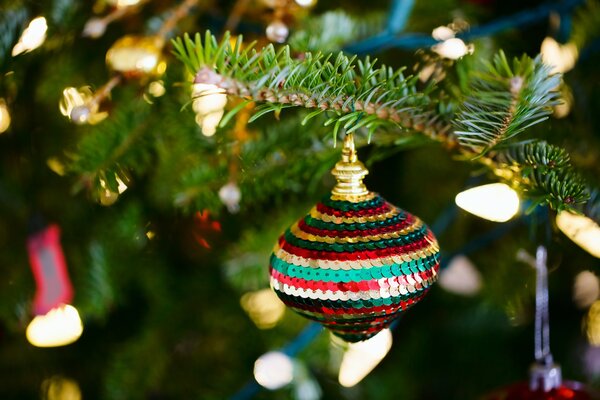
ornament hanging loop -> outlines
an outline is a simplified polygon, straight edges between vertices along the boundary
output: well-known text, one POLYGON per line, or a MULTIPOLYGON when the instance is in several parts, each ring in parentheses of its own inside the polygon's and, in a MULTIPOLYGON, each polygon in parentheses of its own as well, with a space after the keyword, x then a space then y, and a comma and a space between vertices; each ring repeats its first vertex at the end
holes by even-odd
POLYGON ((541 390, 548 392, 561 386, 562 382, 562 375, 560 366, 554 363, 550 350, 549 333, 549 309, 548 305, 549 301, 548 287, 547 250, 543 245, 537 248, 535 264, 536 272, 536 301, 535 324, 535 334, 534 338, 535 350, 535 357, 536 361, 532 366, 530 370, 530 390, 541 390))
POLYGON ((342 159, 336 164, 331 173, 336 178, 337 182, 336 186, 332 189, 332 194, 343 200, 354 198, 354 197, 367 195, 369 192, 363 182, 364 177, 369 173, 364 164, 358 160, 356 150, 352 133, 345 135, 342 152, 342 159))

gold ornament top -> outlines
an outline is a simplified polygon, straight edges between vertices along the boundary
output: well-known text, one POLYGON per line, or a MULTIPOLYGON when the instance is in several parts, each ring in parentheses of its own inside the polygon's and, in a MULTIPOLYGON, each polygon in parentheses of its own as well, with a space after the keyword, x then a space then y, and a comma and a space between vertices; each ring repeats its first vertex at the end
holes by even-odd
POLYGON ((336 178, 337 182, 336 186, 332 190, 332 195, 340 200, 353 201, 370 193, 362 181, 369 172, 362 162, 358 160, 353 138, 353 134, 347 134, 344 140, 342 152, 342 160, 337 162, 331 173, 336 178))

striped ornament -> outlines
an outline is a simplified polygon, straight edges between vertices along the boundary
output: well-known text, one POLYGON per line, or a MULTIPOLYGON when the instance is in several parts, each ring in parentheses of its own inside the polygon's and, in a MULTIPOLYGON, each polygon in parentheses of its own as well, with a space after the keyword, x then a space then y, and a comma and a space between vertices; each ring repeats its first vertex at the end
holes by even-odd
POLYGON ((286 230, 277 243, 270 260, 270 280, 272 288, 286 305, 301 315, 321 323, 336 335, 349 342, 357 342, 370 338, 386 327, 404 311, 419 301, 437 278, 440 257, 437 241, 430 229, 418 218, 394 206, 375 193, 368 192, 359 196, 340 196, 333 193, 315 206, 309 214, 286 230))

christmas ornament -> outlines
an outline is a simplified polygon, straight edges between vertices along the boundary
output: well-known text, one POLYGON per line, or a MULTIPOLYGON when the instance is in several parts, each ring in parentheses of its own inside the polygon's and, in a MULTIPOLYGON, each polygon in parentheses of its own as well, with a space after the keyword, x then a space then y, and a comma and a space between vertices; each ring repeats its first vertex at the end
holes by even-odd
POLYGON ((489 395, 485 396, 485 400, 591 400, 598 397, 587 390, 583 384, 576 382, 563 381, 560 366, 554 362, 549 345, 549 322, 547 272, 547 249, 543 246, 539 246, 536 253, 535 266, 537 275, 536 282, 536 303, 534 340, 535 346, 535 362, 530 369, 530 378, 529 382, 518 383, 496 391, 489 395))
POLYGON ((283 302, 301 315, 320 322, 336 335, 349 342, 358 342, 373 336, 386 327, 405 310, 419 301, 436 279, 439 266, 439 249, 435 236, 420 219, 392 205, 376 194, 368 191, 362 181, 368 171, 357 158, 352 135, 346 135, 341 159, 332 171, 338 182, 331 194, 313 208, 308 215, 289 228, 280 238, 271 257, 270 266, 271 285, 283 302))
POLYGON ((107 65, 113 70, 120 73, 128 78, 148 78, 160 76, 166 71, 166 63, 163 58, 162 54, 162 50, 165 40, 158 36, 152 37, 148 37, 128 35, 116 41, 107 53, 106 58, 107 65))

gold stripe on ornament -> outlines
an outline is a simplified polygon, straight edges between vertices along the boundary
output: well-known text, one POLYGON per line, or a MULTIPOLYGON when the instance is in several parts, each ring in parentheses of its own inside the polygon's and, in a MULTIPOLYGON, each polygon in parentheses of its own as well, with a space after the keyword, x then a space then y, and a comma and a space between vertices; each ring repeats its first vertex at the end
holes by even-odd
POLYGON ((332 215, 320 213, 315 206, 310 212, 310 217, 326 222, 331 222, 336 224, 349 223, 347 224, 385 221, 399 214, 400 210, 394 207, 389 211, 385 213, 376 215, 369 216, 353 217, 352 218, 332 216, 332 215))

